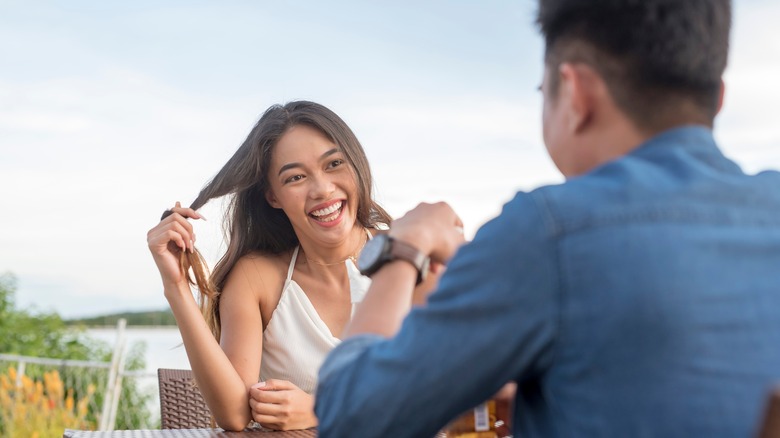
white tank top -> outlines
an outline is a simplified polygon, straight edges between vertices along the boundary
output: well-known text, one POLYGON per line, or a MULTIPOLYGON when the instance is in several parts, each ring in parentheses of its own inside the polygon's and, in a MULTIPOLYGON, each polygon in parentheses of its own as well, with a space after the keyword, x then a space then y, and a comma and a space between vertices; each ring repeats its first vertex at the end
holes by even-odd
MULTIPOLYGON (((288 380, 309 394, 313 394, 317 384, 317 373, 326 355, 342 341, 333 335, 328 327, 320 317, 315 308, 299 285, 291 278, 299 250, 298 246, 294 251, 288 270, 281 297, 263 334, 263 352, 260 373, 260 380, 275 379, 288 380)), ((371 283, 370 278, 361 275, 354 263, 349 259, 345 261, 349 280, 353 316, 357 303, 362 301, 371 283)))

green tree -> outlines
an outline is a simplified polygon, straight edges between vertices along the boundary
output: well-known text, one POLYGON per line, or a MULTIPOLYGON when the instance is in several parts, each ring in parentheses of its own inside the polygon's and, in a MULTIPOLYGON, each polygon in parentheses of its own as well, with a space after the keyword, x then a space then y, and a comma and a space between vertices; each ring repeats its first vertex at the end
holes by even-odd
POLYGON ((0 352, 31 356, 73 359, 84 359, 95 357, 94 353, 102 349, 98 342, 88 339, 81 331, 68 329, 62 319, 55 313, 33 314, 25 310, 17 309, 14 300, 14 296, 16 289, 16 278, 11 274, 7 273, 0 276, 0 352))

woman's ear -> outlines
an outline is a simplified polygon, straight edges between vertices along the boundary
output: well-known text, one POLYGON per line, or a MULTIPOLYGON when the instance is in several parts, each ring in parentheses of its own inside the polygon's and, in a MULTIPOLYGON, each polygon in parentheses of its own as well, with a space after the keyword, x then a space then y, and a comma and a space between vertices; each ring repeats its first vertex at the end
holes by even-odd
POLYGON ((281 209, 281 206, 273 193, 274 192, 270 189, 266 191, 265 197, 270 206, 274 208, 281 209))

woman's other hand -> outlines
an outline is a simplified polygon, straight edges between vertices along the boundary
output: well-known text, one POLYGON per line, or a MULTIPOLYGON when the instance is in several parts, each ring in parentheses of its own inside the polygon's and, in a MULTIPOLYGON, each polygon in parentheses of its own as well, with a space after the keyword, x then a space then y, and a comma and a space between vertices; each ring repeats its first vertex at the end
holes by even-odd
POLYGON ((252 386, 249 391, 250 400, 249 401, 253 420, 266 428, 278 430, 290 430, 311 428, 317 426, 317 421, 314 411, 314 397, 305 392, 289 381, 283 380, 270 379, 252 386))
POLYGON ((412 298, 412 305, 417 306, 424 305, 427 301, 428 296, 437 289, 439 280, 446 269, 446 266, 442 263, 431 261, 430 263, 428 275, 424 281, 415 287, 412 298))
POLYGON ((166 217, 147 233, 147 243, 163 280, 163 284, 167 290, 169 286, 176 286, 186 283, 185 273, 180 269, 179 258, 182 251, 194 251, 195 236, 192 225, 187 218, 202 219, 201 215, 194 210, 187 208, 182 208, 178 201, 173 209, 169 210, 173 213, 166 217))

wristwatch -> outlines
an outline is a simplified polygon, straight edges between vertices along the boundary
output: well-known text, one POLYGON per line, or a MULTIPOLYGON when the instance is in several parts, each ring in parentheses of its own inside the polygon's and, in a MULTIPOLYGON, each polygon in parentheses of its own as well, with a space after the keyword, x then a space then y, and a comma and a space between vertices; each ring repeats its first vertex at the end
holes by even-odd
POLYGON ((430 258, 413 246, 389 236, 385 234, 379 234, 366 243, 358 259, 357 265, 360 272, 366 276, 371 276, 387 263, 394 260, 403 260, 409 262, 418 270, 417 285, 424 281, 428 273, 430 262, 430 258))

